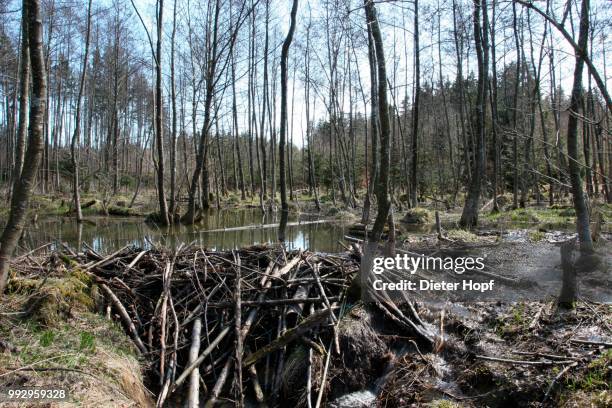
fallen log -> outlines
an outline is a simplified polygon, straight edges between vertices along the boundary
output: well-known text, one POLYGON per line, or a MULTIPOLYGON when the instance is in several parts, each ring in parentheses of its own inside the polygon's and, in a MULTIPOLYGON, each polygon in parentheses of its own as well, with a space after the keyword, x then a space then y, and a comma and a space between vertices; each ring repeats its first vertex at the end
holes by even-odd
MULTIPOLYGON (((319 297, 314 298, 307 298, 285 299, 271 299, 267 300, 245 301, 241 302, 241 306, 271 306, 286 305, 307 304, 311 303, 315 304, 326 303, 326 299, 319 297)), ((228 308, 234 305, 231 301, 224 302, 208 303, 208 307, 215 308, 228 308)), ((335 301, 339 300, 339 296, 327 297, 327 302, 335 301)))
MULTIPOLYGON (((277 228, 281 225, 278 223, 272 223, 270 224, 256 224, 244 226, 236 227, 232 227, 215 229, 200 231, 194 231, 194 233, 214 233, 221 232, 240 231, 258 229, 264 229, 277 228)), ((335 220, 316 220, 314 221, 306 221, 290 222, 286 224, 287 227, 308 225, 323 224, 332 222, 335 220)))

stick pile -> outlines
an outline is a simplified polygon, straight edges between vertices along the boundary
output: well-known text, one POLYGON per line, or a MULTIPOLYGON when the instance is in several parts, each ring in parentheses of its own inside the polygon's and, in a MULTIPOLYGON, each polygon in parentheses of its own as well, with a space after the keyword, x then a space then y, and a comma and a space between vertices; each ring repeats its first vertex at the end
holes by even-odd
POLYGON ((210 251, 194 246, 183 246, 172 252, 161 249, 141 250, 127 247, 105 257, 90 249, 80 254, 72 253, 71 257, 85 270, 93 274, 108 303, 107 311, 114 311, 144 357, 150 364, 150 374, 159 388, 157 405, 185 403, 198 407, 200 397, 205 398, 207 407, 221 400, 230 401, 242 407, 246 396, 261 403, 274 401, 279 392, 285 352, 295 344, 300 344, 320 351, 322 340, 333 343, 334 325, 338 320, 340 303, 352 277, 359 269, 358 259, 349 254, 319 254, 297 251, 287 253, 283 249, 264 246, 256 246, 233 251, 210 251))

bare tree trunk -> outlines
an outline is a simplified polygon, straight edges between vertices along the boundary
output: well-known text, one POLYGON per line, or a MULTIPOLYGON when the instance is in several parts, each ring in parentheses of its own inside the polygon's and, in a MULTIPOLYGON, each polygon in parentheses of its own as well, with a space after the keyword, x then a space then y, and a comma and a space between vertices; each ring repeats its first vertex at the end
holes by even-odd
POLYGON ((606 203, 611 203, 612 201, 611 193, 609 187, 609 179, 605 176, 604 155, 604 149, 602 145, 602 138, 603 140, 602 132, 603 130, 600 122, 595 125, 595 132, 594 136, 596 144, 596 150, 598 159, 599 169, 599 175, 601 178, 601 183, 604 196, 606 203))
POLYGON ((130 202, 127 208, 132 208, 139 193, 142 182, 143 165, 145 157, 145 152, 150 140, 151 132, 147 132, 147 136, 145 142, 143 146, 143 152, 140 159, 138 167, 138 174, 136 187, 134 193, 130 202))
POLYGON ((576 298, 577 288, 576 269, 574 263, 574 257, 575 239, 563 243, 560 248, 562 272, 562 288, 557 303, 562 309, 573 309, 576 298))
POLYGON ((217 106, 215 110, 216 111, 215 116, 215 126, 216 130, 215 134, 217 155, 217 159, 220 166, 221 190, 222 195, 225 196, 227 195, 226 177, 225 168, 223 165, 221 147, 219 127, 219 122, 218 124, 219 118, 218 113, 219 107, 217 106))
POLYGON ((286 177, 286 158, 285 149, 287 134, 287 81, 288 71, 287 67, 289 50, 292 41, 296 23, 296 16, 298 4, 298 0, 293 0, 291 12, 291 20, 288 33, 282 45, 280 66, 281 84, 280 128, 279 147, 279 163, 280 181, 281 207, 283 212, 288 212, 286 177))
MULTIPOLYGON (((253 65, 255 50, 254 46, 255 20, 255 13, 253 13, 252 19, 252 23, 250 32, 251 36, 251 40, 249 43, 248 68, 248 98, 247 107, 248 119, 247 117, 248 124, 249 140, 248 138, 249 146, 249 171, 250 177, 251 197, 255 196, 255 181, 253 136, 256 131, 256 125, 252 119, 254 116, 255 107, 252 101, 254 100, 253 91, 253 65)), ((254 151, 258 156, 257 150, 254 151)))
MULTIPOLYGON (((567 168, 566 158, 563 145, 563 139, 561 136, 561 124, 560 111, 561 107, 560 98, 557 91, 557 87, 558 83, 556 79, 555 70, 554 48, 550 45, 549 50, 549 63, 550 87, 551 111, 553 115, 555 135, 555 147, 557 160, 560 170, 557 172, 559 180, 563 183, 567 182, 567 174, 562 170, 567 168)), ((564 185, 559 188, 559 196, 562 189, 565 193, 567 190, 564 185)), ((549 37, 549 44, 552 45, 552 33, 549 37)))
POLYGON ((468 179, 471 177, 471 165, 465 125, 465 116, 464 105, 466 105, 465 98, 463 73, 463 64, 462 60, 463 46, 460 40, 457 14, 458 8, 455 0, 453 0, 453 31, 456 54, 456 82, 458 85, 459 100, 458 105, 461 134, 462 140, 465 166, 468 179))
MULTIPOLYGON (((437 28, 438 50, 439 76, 440 88, 443 101, 443 107, 445 122, 445 130, 444 132, 447 138, 449 149, 449 158, 451 169, 451 173, 453 180, 454 190, 456 190, 458 176, 456 172, 453 144, 451 134, 451 130, 448 108, 446 92, 443 75, 443 64, 441 48, 442 44, 441 33, 441 18, 442 12, 440 8, 439 0, 438 1, 438 21, 437 28)), ((453 207, 454 205, 455 198, 453 194, 453 207)), ((401 125, 400 130, 401 132, 401 125)))
POLYGON ((496 8, 496 2, 493 2, 490 30, 491 36, 491 63, 492 73, 490 94, 491 104, 492 127, 493 141, 493 205, 492 212, 494 213, 499 212, 499 205, 497 200, 499 188, 499 173, 500 149, 500 142, 498 136, 498 102, 497 104, 498 95, 497 91, 498 89, 496 63, 496 44, 495 40, 496 8))
POLYGON ((163 0, 158 0, 157 7, 157 35, 156 66, 156 82, 155 105, 155 123, 157 154, 157 182, 159 206, 159 220, 162 225, 169 225, 169 220, 167 206, 165 195, 164 180, 164 164, 163 121, 162 62, 161 58, 162 54, 163 18, 163 0))
MULTIPOLYGON (((233 129, 234 127, 234 145, 233 147, 236 153, 238 162, 239 185, 241 192, 241 199, 246 201, 246 194, 244 176, 244 171, 242 161, 242 156, 240 146, 240 136, 238 122, 238 120, 236 90, 235 81, 236 83, 235 60, 235 51, 232 42, 232 49, 230 50, 231 64, 232 99, 233 129)), ((251 164, 250 163, 252 169, 252 162, 251 164)))
POLYGON ((195 204, 197 187, 203 177, 202 195, 202 204, 204 209, 209 209, 208 184, 208 137, 210 129, 211 117, 211 107, 214 94, 214 82, 216 71, 219 21, 220 5, 220 0, 215 1, 215 13, 213 21, 212 48, 209 55, 206 73, 206 90, 204 110, 204 120, 197 150, 196 165, 192 179, 192 184, 189 193, 189 198, 187 212, 182 218, 183 223, 192 224, 195 222, 195 214, 196 208, 195 204))
POLYGON ((516 62, 516 71, 514 88, 512 116, 513 122, 513 203, 513 208, 518 208, 519 204, 518 199, 519 177, 518 152, 518 130, 517 126, 518 112, 518 104, 520 85, 520 77, 521 64, 520 47, 519 34, 517 26, 517 20, 516 5, 513 1, 512 5, 513 15, 513 27, 516 51, 518 54, 516 62))
POLYGON ((420 87, 420 58, 418 6, 418 0, 414 0, 414 58, 415 79, 414 96, 414 100, 412 108, 412 135, 411 158, 410 202, 412 207, 417 207, 418 205, 417 191, 418 179, 418 143, 419 121, 419 109, 420 87))
POLYGON ((316 173, 314 164, 313 149, 314 148, 312 139, 310 121, 310 86, 311 88, 310 79, 310 31, 312 23, 310 19, 306 31, 305 63, 305 111, 306 129, 307 151, 309 184, 311 192, 314 194, 315 206, 319 212, 321 209, 316 181, 316 173))
MULTIPOLYGON (((276 211, 276 190, 277 186, 276 161, 277 138, 276 131, 276 105, 277 101, 276 94, 277 83, 276 76, 276 59, 273 58, 272 73, 271 98, 268 94, 268 118, 270 134, 270 139, 271 143, 270 148, 270 172, 271 179, 269 184, 270 188, 270 199, 268 202, 268 206, 271 211, 276 211)), ((269 91, 266 86, 266 91, 269 91)))
POLYGON ((43 37, 42 21, 40 13, 40 5, 38 0, 24 0, 22 8, 23 18, 27 19, 28 37, 32 76, 32 97, 29 114, 28 144, 20 179, 16 183, 11 201, 11 207, 8 220, 0 240, 0 295, 4 293, 6 287, 9 269, 10 258, 15 250, 20 236, 21 236, 36 174, 38 170, 43 149, 43 124, 46 107, 47 84, 45 74, 45 66, 42 47, 43 37))
POLYGON ((387 100, 387 78, 382 35, 380 29, 373 0, 364 0, 367 22, 371 29, 373 41, 375 47, 376 61, 376 67, 371 65, 371 69, 376 69, 377 75, 378 110, 380 123, 380 172, 375 190, 378 206, 378 210, 371 234, 371 242, 377 242, 380 240, 385 224, 387 220, 390 207, 389 190, 390 139, 390 121, 387 100))
MULTIPOLYGON (((44 117, 44 142, 42 174, 41 192, 44 194, 49 191, 50 179, 50 112, 51 104, 48 102, 50 98, 51 87, 47 85, 47 91, 46 96, 47 102, 44 117)), ((42 52, 45 58, 46 80, 47 84, 50 84, 51 65, 50 61, 51 55, 51 41, 53 36, 54 26, 54 17, 55 1, 51 1, 51 9, 49 12, 49 24, 47 41, 45 45, 46 52, 42 52)))
POLYGON ((73 169, 73 196, 77 223, 82 223, 82 212, 80 202, 79 163, 78 156, 78 150, 80 142, 80 130, 81 108, 81 103, 88 61, 90 38, 91 16, 91 8, 92 0, 89 0, 88 5, 85 49, 78 94, 76 102, 75 127, 71 145, 71 162, 73 169))
POLYGON ((294 180, 293 173, 294 151, 293 147, 294 125, 294 118, 295 96, 295 87, 296 77, 297 63, 298 62, 294 61, 294 66, 292 78, 292 92, 291 115, 291 127, 289 145, 289 150, 287 155, 288 165, 289 187, 289 200, 293 202, 296 198, 294 194, 294 180))
MULTIPOLYGON (((580 251, 583 253, 593 253, 593 245, 590 232, 589 217, 586 200, 583 189, 580 169, 577 128, 578 128, 578 113, 580 109, 583 95, 582 82, 582 77, 584 65, 584 61, 580 52, 576 52, 576 60, 571 98, 570 101, 567 134, 569 169, 574 206, 576 212, 577 228, 578 236, 580 243, 580 251)), ((589 26, 589 0, 583 0, 581 10, 580 25, 578 45, 581 50, 587 50, 589 26)))
POLYGON ((263 135, 258 134, 257 126, 256 95, 256 80, 257 76, 256 71, 256 50, 255 41, 256 31, 255 16, 253 16, 251 30, 251 41, 250 45, 251 51, 250 70, 250 77, 249 86, 251 101, 250 107, 252 107, 251 116, 249 123, 252 128, 255 138, 255 153, 257 160, 257 169, 259 176, 260 186, 258 194, 259 200, 259 206, 262 213, 265 213, 264 198, 266 192, 264 187, 265 179, 260 151, 261 151, 260 146, 263 135))
POLYGON ((22 18, 22 38, 20 63, 21 61, 20 74, 19 105, 19 114, 15 150, 15 162, 13 176, 13 183, 15 186, 20 177, 24 162, 25 146, 27 131, 27 113, 30 79, 30 63, 28 39, 28 26, 26 18, 22 18))
POLYGON ((175 45, 177 10, 177 0, 174 0, 173 9, 173 24, 171 38, 171 61, 170 65, 171 77, 171 92, 172 114, 172 130, 170 148, 170 202, 169 211, 170 209, 169 221, 174 222, 176 207, 176 160, 177 138, 177 116, 176 95, 175 72, 175 45))
MULTIPOLYGON (((582 120, 582 143, 584 159, 584 167, 587 193, 590 197, 594 195, 594 185, 592 173, 591 152, 590 146, 592 137, 591 134, 591 127, 587 120, 582 120)), ((582 111, 585 118, 590 118, 591 114, 587 100, 591 98, 592 96, 589 88, 585 94, 583 89, 583 95, 581 103, 582 105, 582 111)))
MULTIPOLYGON (((371 108, 371 118, 370 122, 371 132, 371 152, 372 150, 370 178, 368 184, 368 189, 365 197, 361 223, 367 224, 370 218, 370 209, 372 198, 377 181, 379 168, 378 141, 380 126, 378 108, 378 100, 376 64, 376 52, 372 33, 372 29, 369 22, 367 27, 368 39, 368 57, 370 68, 371 108)), ((366 153, 366 161, 365 165, 367 166, 367 150, 366 153)), ((367 139, 366 141, 366 151, 367 149, 367 139)))
POLYGON ((482 175, 484 171, 485 116, 485 97, 486 93, 488 56, 486 17, 482 17, 485 24, 484 29, 481 29, 480 15, 481 8, 484 15, 486 12, 486 0, 474 0, 474 11, 473 15, 475 44, 478 63, 478 89, 475 109, 476 111, 475 129, 476 141, 476 159, 465 203, 460 221, 460 226, 470 228, 476 226, 478 221, 479 199, 480 201, 482 175))
MULTIPOLYGON (((265 32, 265 36, 263 60, 263 74, 262 97, 262 104, 260 128, 260 132, 259 136, 260 140, 260 148, 262 172, 261 185, 260 187, 263 192, 263 199, 266 200, 267 196, 267 166, 265 140, 265 127, 266 107, 269 102, 268 97, 268 63, 269 41, 269 0, 266 0, 265 32)), ((273 124, 269 122, 270 136, 272 133, 272 128, 273 124)))

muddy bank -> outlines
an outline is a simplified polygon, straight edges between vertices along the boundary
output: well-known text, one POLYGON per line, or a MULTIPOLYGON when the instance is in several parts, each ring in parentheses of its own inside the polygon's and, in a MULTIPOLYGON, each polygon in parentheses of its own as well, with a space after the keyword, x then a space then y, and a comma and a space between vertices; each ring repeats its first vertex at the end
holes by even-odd
POLYGON ((474 407, 535 406, 608 406, 612 400, 609 387, 612 360, 609 323, 612 312, 609 305, 582 303, 572 312, 558 311, 554 303, 517 303, 513 304, 484 304, 468 306, 457 312, 430 309, 421 313, 437 319, 446 336, 437 353, 407 353, 399 358, 377 399, 382 406, 404 406, 411 404, 438 403, 443 400, 458 406, 474 407))

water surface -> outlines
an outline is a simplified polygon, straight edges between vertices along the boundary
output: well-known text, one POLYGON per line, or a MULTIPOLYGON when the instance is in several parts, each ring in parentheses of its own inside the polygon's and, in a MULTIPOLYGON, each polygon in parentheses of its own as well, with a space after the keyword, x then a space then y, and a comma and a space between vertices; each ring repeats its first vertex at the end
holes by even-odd
MULTIPOLYGON (((210 210, 199 225, 193 226, 176 225, 165 228, 146 223, 140 217, 89 217, 79 226, 73 218, 65 217, 47 217, 27 226, 21 245, 21 250, 35 248, 50 242, 55 246, 62 242, 73 248, 80 248, 84 242, 99 252, 108 253, 127 245, 146 248, 154 244, 173 246, 183 243, 195 243, 210 249, 225 250, 265 243, 277 243, 278 228, 261 228, 262 225, 278 223, 280 219, 280 213, 262 215, 260 209, 248 209, 210 210), (224 231, 208 232, 206 231, 237 227, 257 224, 257 228, 234 231, 224 231)), ((288 249, 305 249, 313 251, 330 252, 342 251, 342 247, 338 242, 345 234, 345 225, 331 221, 315 224, 290 225, 286 229, 286 245, 288 249)), ((289 214, 288 223, 303 223, 323 219, 315 214, 289 214)))

